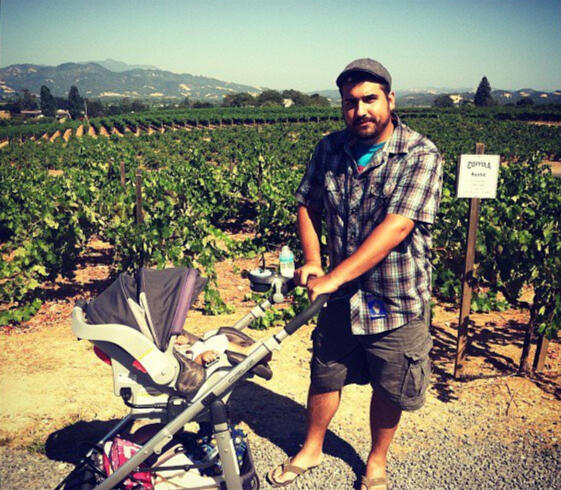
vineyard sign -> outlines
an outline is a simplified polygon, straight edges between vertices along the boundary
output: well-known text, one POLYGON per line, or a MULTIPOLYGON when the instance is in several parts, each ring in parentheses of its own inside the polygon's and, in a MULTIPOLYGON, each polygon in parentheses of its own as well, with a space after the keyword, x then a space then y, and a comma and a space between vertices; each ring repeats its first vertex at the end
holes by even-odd
POLYGON ((464 198, 494 199, 496 195, 500 161, 500 155, 495 155, 479 154, 467 155, 463 154, 460 158, 458 169, 457 186, 457 198, 464 198))

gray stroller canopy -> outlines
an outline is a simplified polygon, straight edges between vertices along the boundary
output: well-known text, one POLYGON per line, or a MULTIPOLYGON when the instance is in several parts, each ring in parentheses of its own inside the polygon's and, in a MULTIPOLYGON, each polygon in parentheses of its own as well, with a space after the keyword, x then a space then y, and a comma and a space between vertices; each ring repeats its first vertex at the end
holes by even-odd
POLYGON ((159 270, 141 268, 134 277, 125 273, 120 274, 116 280, 96 298, 88 303, 84 313, 91 324, 106 324, 113 323, 126 325, 139 331, 155 342, 159 349, 163 350, 167 348, 171 335, 181 333, 189 309, 207 281, 195 269, 183 268, 174 268, 159 270))

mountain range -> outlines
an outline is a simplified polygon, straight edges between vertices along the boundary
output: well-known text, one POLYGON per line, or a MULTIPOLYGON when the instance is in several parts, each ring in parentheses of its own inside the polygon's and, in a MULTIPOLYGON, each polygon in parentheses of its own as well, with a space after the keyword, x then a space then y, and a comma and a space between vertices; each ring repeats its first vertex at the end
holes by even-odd
MULTIPOLYGON (((424 107, 431 106, 438 95, 444 94, 449 95, 454 103, 458 104, 464 101, 473 101, 475 91, 469 89, 433 88, 421 89, 408 89, 396 91, 396 103, 398 107, 424 107)), ((507 104, 516 104, 520 99, 527 98, 531 98, 534 104, 561 104, 561 90, 557 90, 553 92, 540 91, 529 88, 517 90, 507 90, 497 89, 491 91, 491 96, 495 102, 502 105, 507 104)), ((340 96, 338 90, 327 90, 318 92, 319 94, 332 100, 339 100, 340 96)))
MULTIPOLYGON (((56 66, 50 66, 31 64, 15 64, 0 69, 0 98, 10 98, 26 89, 38 95, 42 85, 46 85, 55 96, 67 97, 71 85, 77 86, 81 95, 88 98, 119 98, 126 97, 159 100, 189 98, 193 100, 205 100, 219 103, 227 93, 247 92, 257 96, 264 88, 240 84, 185 73, 179 74, 159 69, 151 65, 131 65, 111 59, 96 62, 66 63, 56 66)), ((397 106, 430 106, 438 94, 448 94, 456 104, 464 100, 473 100, 474 91, 467 89, 428 88, 420 89, 398 90, 397 95, 397 106)), ((491 95, 498 104, 515 103, 522 98, 529 97, 536 104, 552 103, 561 104, 561 90, 550 92, 527 89, 517 90, 493 90, 491 95)), ((315 92, 328 98, 334 103, 339 103, 339 94, 337 90, 326 90, 315 92)))
POLYGON ((220 101, 224 95, 229 93, 246 92, 257 94, 261 92, 261 88, 246 85, 222 81, 207 77, 188 74, 179 74, 150 67, 140 68, 111 60, 107 60, 103 62, 65 63, 55 67, 31 64, 20 64, 12 65, 0 69, 0 96, 8 97, 27 89, 38 95, 42 85, 46 85, 53 95, 66 97, 71 86, 75 85, 83 97, 92 98, 124 97, 161 99, 170 98, 177 99, 187 97, 194 100, 209 100, 220 101))

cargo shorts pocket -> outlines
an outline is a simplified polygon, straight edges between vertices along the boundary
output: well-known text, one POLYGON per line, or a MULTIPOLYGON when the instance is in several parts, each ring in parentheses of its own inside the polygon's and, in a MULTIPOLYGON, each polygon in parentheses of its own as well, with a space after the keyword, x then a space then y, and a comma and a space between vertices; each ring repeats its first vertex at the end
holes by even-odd
POLYGON ((417 408, 418 400, 422 404, 425 392, 430 382, 431 368, 431 362, 429 354, 433 344, 430 335, 425 342, 421 344, 419 348, 406 351, 404 355, 407 363, 402 385, 401 395, 404 408, 409 405, 412 408, 417 408))

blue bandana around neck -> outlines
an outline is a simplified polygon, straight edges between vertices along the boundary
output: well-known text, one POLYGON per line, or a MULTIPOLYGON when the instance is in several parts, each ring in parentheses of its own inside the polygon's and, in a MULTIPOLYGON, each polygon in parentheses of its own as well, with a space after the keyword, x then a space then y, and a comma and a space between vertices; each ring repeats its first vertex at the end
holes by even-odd
POLYGON ((353 147, 353 155, 356 161, 359 172, 362 172, 368 165, 372 158, 374 154, 378 151, 384 146, 386 142, 385 141, 374 145, 365 145, 357 142, 353 147))

